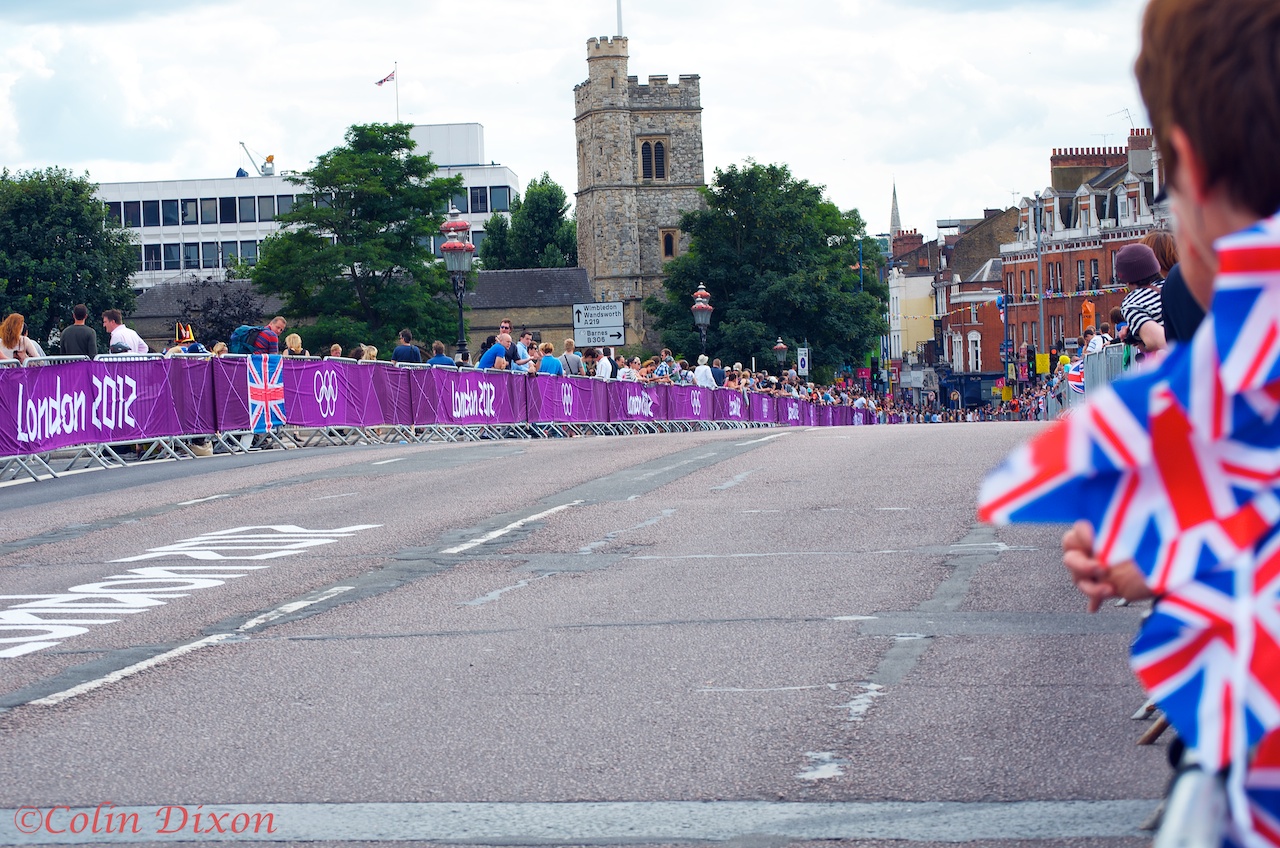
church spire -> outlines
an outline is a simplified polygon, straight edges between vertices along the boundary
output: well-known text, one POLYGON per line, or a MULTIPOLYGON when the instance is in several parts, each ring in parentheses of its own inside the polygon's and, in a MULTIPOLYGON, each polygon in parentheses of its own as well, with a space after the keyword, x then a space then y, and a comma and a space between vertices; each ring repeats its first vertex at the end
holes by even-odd
POLYGON ((900 234, 902 230, 896 191, 896 179, 893 184, 893 189, 891 213, 890 224, 890 239, 896 238, 900 234))

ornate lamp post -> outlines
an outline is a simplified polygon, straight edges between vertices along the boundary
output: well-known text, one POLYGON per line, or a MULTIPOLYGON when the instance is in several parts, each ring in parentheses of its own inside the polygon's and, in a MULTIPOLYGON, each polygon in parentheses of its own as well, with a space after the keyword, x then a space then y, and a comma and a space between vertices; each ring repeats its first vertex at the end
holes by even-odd
POLYGON ((700 335, 701 343, 701 352, 705 355, 707 334, 713 308, 709 302, 710 296, 703 283, 700 283, 698 289, 694 294, 695 301, 691 308, 695 325, 700 335))
POLYGON ((778 363, 780 374, 785 364, 788 350, 787 346, 779 336, 776 344, 772 348, 778 363))
POLYGON ((460 362, 467 351, 463 309, 463 300, 466 289, 466 277, 471 269, 475 247, 469 240, 470 226, 467 222, 460 219, 461 214, 451 203, 448 214, 449 218, 440 228, 448 239, 441 248, 453 287, 458 309, 458 331, 457 352, 460 362))

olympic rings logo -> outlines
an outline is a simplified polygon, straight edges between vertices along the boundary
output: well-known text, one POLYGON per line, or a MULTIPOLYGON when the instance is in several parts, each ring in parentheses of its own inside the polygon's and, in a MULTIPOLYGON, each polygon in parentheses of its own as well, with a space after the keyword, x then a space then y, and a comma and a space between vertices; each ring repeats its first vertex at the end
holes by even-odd
POLYGON ((336 413, 338 397, 337 374, 333 371, 318 371, 314 374, 313 381, 314 396, 318 405, 321 416, 325 418, 333 417, 336 413))
POLYGON ((561 386, 561 397, 563 413, 567 416, 572 414, 573 400, 573 391, 571 386, 566 383, 561 386))

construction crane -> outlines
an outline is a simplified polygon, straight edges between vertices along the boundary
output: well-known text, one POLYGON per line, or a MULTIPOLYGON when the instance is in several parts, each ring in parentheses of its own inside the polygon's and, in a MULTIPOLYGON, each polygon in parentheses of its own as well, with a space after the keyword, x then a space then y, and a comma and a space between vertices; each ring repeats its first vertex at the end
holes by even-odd
POLYGON ((258 157, 249 150, 242 140, 239 144, 249 157, 251 165, 255 168, 259 176, 270 176, 274 175, 274 155, 269 155, 264 158, 261 166, 258 165, 256 161, 258 157))

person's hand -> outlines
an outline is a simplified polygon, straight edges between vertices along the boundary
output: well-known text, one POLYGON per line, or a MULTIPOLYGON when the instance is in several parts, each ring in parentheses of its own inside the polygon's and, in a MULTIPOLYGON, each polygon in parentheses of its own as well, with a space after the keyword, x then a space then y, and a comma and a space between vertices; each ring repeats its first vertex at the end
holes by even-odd
POLYGON ((1094 556, 1094 530, 1087 521, 1079 521, 1063 535, 1063 562, 1077 588, 1087 599, 1088 612, 1096 612, 1107 598, 1122 597, 1130 601, 1146 599, 1152 597, 1141 572, 1132 561, 1108 567, 1094 556))

